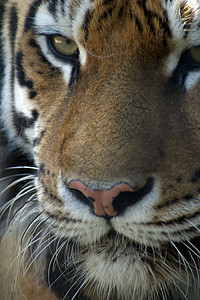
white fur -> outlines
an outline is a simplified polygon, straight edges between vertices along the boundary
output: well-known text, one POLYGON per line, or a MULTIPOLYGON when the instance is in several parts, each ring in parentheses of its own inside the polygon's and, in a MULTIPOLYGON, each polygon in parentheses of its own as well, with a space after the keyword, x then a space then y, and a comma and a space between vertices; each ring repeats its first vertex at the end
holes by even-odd
MULTIPOLYGON (((166 62, 164 65, 163 71, 167 76, 171 76, 178 64, 181 54, 185 51, 193 47, 199 46, 200 42, 200 32, 199 28, 200 18, 200 2, 196 0, 189 0, 187 1, 177 0, 175 1, 163 1, 163 6, 167 13, 169 21, 169 24, 173 39, 172 42, 172 49, 170 54, 166 60, 166 62), (183 20, 181 19, 180 10, 180 5, 184 3, 188 5, 193 8, 194 13, 194 17, 186 38, 184 37, 185 33, 184 24, 183 20)), ((196 71, 194 76, 194 71, 192 76, 189 74, 185 81, 185 86, 186 90, 188 90, 195 85, 198 81, 200 77, 200 71, 196 71)))

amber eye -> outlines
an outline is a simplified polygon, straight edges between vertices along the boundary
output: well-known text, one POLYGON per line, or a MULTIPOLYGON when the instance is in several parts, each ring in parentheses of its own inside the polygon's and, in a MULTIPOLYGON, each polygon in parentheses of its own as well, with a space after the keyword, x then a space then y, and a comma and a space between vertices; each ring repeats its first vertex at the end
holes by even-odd
POLYGON ((190 57, 195 61, 195 62, 200 63, 200 47, 194 47, 190 49, 189 52, 190 57))
POLYGON ((78 47, 76 43, 72 40, 62 36, 58 35, 56 35, 48 37, 48 40, 49 46, 51 50, 54 54, 63 58, 71 57, 78 54, 78 47))

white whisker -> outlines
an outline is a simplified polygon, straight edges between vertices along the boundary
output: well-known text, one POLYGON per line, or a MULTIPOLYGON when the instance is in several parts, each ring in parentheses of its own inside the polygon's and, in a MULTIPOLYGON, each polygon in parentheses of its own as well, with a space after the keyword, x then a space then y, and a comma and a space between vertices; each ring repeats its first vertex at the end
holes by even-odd
POLYGON ((30 166, 26 165, 28 166, 16 166, 4 168, 7 170, 13 170, 20 169, 24 169, 37 170, 35 171, 39 170, 39 168, 35 166, 30 166))
POLYGON ((0 192, 0 196, 8 190, 20 183, 28 180, 34 179, 35 176, 33 175, 28 175, 26 176, 16 180, 10 184, 0 192))

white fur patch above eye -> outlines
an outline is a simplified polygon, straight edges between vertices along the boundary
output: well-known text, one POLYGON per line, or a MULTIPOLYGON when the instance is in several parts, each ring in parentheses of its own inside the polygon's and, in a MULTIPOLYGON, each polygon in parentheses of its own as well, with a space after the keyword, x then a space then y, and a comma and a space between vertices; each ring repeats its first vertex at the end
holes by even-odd
POLYGON ((185 1, 181 0, 171 1, 163 1, 163 7, 167 14, 169 24, 172 35, 172 39, 178 47, 183 49, 199 45, 200 35, 199 25, 200 23, 200 2, 196 0, 191 0, 185 1))
POLYGON ((195 0, 189 0, 185 1, 181 0, 171 1, 167 0, 169 1, 163 1, 163 6, 167 14, 172 35, 174 40, 180 40, 184 37, 185 33, 188 29, 194 37, 194 33, 197 33, 196 38, 199 36, 198 27, 200 21, 200 17, 199 13, 200 9, 200 5, 199 1, 195 0), (185 25, 189 25, 192 27, 189 29, 185 25))

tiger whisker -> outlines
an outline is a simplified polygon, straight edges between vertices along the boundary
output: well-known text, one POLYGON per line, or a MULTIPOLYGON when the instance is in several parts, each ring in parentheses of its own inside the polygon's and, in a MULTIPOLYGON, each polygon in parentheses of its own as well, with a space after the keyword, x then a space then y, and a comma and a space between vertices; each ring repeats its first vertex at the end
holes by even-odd
POLYGON ((63 242, 56 250, 51 259, 48 265, 47 276, 48 283, 49 287, 52 287, 63 275, 65 278, 66 274, 61 270, 61 267, 59 265, 59 260, 58 262, 57 258, 62 249, 66 243, 67 242, 63 242), (60 272, 60 275, 52 282, 51 283, 50 276, 51 270, 51 266, 52 264, 52 269, 56 268, 55 267, 54 264, 57 264, 58 268, 60 272))
POLYGON ((40 212, 30 223, 25 229, 22 234, 21 237, 21 242, 22 244, 26 237, 26 234, 29 234, 30 229, 34 226, 35 226, 33 232, 31 232, 32 235, 36 232, 39 226, 41 226, 41 223, 42 225, 45 221, 42 220, 42 222, 41 220, 39 224, 38 221, 40 218, 42 214, 42 212, 40 212), (34 225, 37 224, 36 226, 34 225))
POLYGON ((10 170, 23 169, 38 170, 39 170, 39 168, 35 166, 31 166, 25 165, 27 166, 24 165, 22 166, 14 166, 5 168, 5 170, 10 170))
MULTIPOLYGON (((84 277, 83 278, 83 274, 81 278, 81 276, 77 277, 79 278, 75 280, 68 290, 63 299, 64 300, 65 300, 68 295, 70 292, 74 287, 75 286, 76 286, 78 282, 81 282, 84 277)), ((76 296, 85 284, 85 282, 83 282, 79 288, 78 288, 76 292, 71 299, 71 300, 75 299, 76 296)))
POLYGON ((18 174, 14 174, 10 175, 0 178, 0 182, 7 181, 5 180, 11 179, 16 177, 20 177, 21 178, 25 176, 31 176, 29 175, 34 176, 33 174, 25 173, 16 173, 18 174))
MULTIPOLYGON (((0 217, 0 218, 4 215, 6 211, 11 210, 11 209, 20 198, 22 198, 21 194, 18 198, 18 196, 16 196, 8 201, 8 202, 3 205, 0 211, 1 212, 0 217)), ((28 192, 27 193, 28 195, 28 192)))
POLYGON ((21 178, 16 180, 10 184, 0 192, 0 196, 8 190, 15 186, 16 185, 24 181, 31 180, 29 179, 34 179, 35 176, 33 175, 27 175, 29 176, 25 176, 21 178))
POLYGON ((49 228, 48 227, 44 230, 45 229, 41 229, 41 231, 43 234, 43 236, 39 236, 39 238, 35 240, 35 238, 32 242, 32 239, 30 244, 26 245, 26 249, 30 248, 31 245, 37 241, 39 242, 37 245, 37 247, 32 254, 27 263, 28 267, 26 267, 26 271, 25 274, 26 274, 28 270, 29 270, 31 266, 44 251, 47 248, 57 239, 55 236, 49 236, 49 232, 49 228), (46 239, 48 236, 50 237, 47 239, 46 239))
MULTIPOLYGON (((23 197, 29 194, 30 193, 31 193, 37 189, 36 187, 30 188, 30 186, 26 188, 21 191, 21 193, 17 194, 15 198, 12 199, 14 200, 10 203, 8 212, 7 221, 10 222, 10 216, 12 212, 12 209, 15 203, 21 199, 23 197)), ((32 201, 33 197, 34 198, 32 194, 26 201, 28 202, 32 201)), ((35 192, 34 197, 36 194, 35 192)), ((7 208, 8 210, 8 207, 7 208)))

